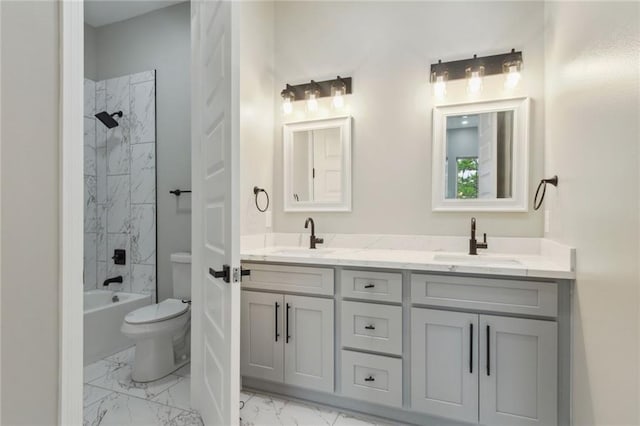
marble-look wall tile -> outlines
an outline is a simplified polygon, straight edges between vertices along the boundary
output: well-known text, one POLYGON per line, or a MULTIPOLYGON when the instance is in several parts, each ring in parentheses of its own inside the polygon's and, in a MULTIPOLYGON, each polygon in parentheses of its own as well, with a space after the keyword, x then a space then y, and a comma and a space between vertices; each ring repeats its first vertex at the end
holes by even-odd
POLYGON ((107 277, 107 262, 103 261, 98 261, 97 264, 97 278, 96 287, 98 288, 102 288, 102 284, 103 284, 107 277))
POLYGON ((84 174, 95 176, 97 172, 96 167, 96 120, 92 118, 88 118, 84 117, 84 141, 83 145, 84 155, 84 174))
POLYGON ((149 81, 142 83, 131 85, 131 112, 130 116, 131 142, 133 144, 149 142, 155 141, 155 81, 149 81))
POLYGON ((137 293, 151 294, 153 303, 155 303, 156 285, 156 265, 147 265, 133 264, 131 273, 132 281, 132 292, 137 293))
POLYGON ((107 130, 106 152, 107 154, 107 175, 115 175, 128 174, 130 170, 130 153, 129 132, 125 125, 121 125, 112 129, 107 130))
POLYGON ((130 180, 129 175, 121 175, 117 176, 108 176, 107 181, 107 229, 109 233, 125 233, 129 232, 130 226, 130 180))
POLYGON ((95 113, 95 107, 96 109, 95 101, 96 83, 89 79, 84 79, 84 117, 93 117, 95 113))
POLYGON ((155 203, 156 197, 155 144, 153 141, 152 143, 137 144, 131 146, 131 202, 140 204, 147 203, 155 203))
POLYGON ((156 222, 155 205, 150 204, 144 205, 133 205, 131 208, 131 236, 132 262, 136 264, 155 264, 156 242, 156 222))
MULTIPOLYGON (((107 150, 106 146, 96 148, 96 165, 97 187, 97 202, 104 205, 107 201, 107 150)), ((102 125, 99 122, 98 125, 102 125)))
POLYGON ((128 116, 130 111, 130 100, 129 96, 130 84, 130 80, 129 76, 124 76, 106 80, 106 108, 109 113, 112 113, 118 111, 123 111, 124 116, 128 116))
POLYGON ((97 229, 97 214, 96 191, 97 190, 96 183, 96 177, 86 175, 84 178, 84 232, 88 232, 95 233, 97 229))
POLYGON ((115 234, 110 233, 108 236, 108 247, 107 278, 111 278, 120 275, 123 277, 123 284, 113 284, 114 288, 118 288, 126 292, 131 291, 130 266, 131 257, 130 250, 129 236, 127 233, 115 234), (126 252, 125 265, 116 265, 110 258, 113 254, 115 249, 124 249, 126 252))
POLYGON ((152 80, 153 80, 155 84, 155 70, 148 70, 150 71, 145 71, 130 75, 130 84, 134 84, 152 80))
MULTIPOLYGON (((107 127, 100 122, 96 120, 96 147, 102 147, 106 146, 107 127)), ((96 112, 106 111, 106 90, 100 90, 96 92, 96 112)))
POLYGON ((106 87, 106 80, 101 80, 97 82, 96 83, 96 87, 95 85, 96 91, 100 91, 100 90, 104 91, 106 87))
POLYGON ((107 257, 107 210, 106 205, 102 204, 97 204, 97 234, 96 245, 97 259, 101 261, 106 261, 107 257))
POLYGON ((84 236, 84 286, 84 290, 96 289, 97 277, 97 268, 96 245, 96 233, 85 233, 84 236))

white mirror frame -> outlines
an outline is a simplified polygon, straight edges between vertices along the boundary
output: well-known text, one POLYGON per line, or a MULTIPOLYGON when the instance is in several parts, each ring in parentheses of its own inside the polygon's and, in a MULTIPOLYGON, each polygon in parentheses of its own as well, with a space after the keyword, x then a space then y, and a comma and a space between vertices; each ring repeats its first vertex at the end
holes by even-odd
POLYGON ((350 212, 352 207, 351 158, 351 116, 287 123, 283 125, 284 179, 284 212, 350 212), (294 132, 325 129, 327 128, 340 128, 340 133, 342 145, 342 200, 338 202, 324 202, 318 201, 294 202, 288 194, 292 193, 293 170, 291 166, 293 159, 293 152, 292 148, 294 132))
POLYGON ((517 98, 512 99, 434 107, 433 114, 432 171, 432 210, 439 212, 456 211, 479 212, 528 212, 529 149, 529 98, 517 98), (490 199, 447 199, 445 195, 445 177, 447 122, 449 116, 505 111, 514 110, 513 178, 512 186, 513 190, 512 198, 490 199))

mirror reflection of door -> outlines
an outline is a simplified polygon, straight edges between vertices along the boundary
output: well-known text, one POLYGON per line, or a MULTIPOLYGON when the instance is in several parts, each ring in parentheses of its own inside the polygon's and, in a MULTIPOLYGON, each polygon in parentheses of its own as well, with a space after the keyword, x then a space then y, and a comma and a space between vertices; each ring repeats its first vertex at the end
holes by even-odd
POLYGON ((479 114, 472 114, 447 117, 446 146, 445 196, 449 199, 486 199, 511 198, 512 192, 513 120, 513 111, 499 111, 479 114))
POLYGON ((293 197, 295 202, 317 201, 326 202, 339 202, 342 198, 342 158, 341 129, 336 127, 295 132, 293 136, 293 197))

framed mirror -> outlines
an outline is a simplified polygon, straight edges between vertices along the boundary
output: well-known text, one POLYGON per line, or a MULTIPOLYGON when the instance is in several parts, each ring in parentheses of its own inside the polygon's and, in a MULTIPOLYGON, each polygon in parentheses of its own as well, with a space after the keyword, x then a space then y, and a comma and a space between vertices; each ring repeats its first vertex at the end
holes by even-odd
POLYGON ((514 99, 437 107, 433 110, 433 134, 432 201, 433 211, 488 211, 523 212, 528 210, 529 118, 529 98, 514 99))
POLYGON ((284 124, 283 130, 284 176, 284 212, 303 211, 351 211, 351 117, 333 118, 284 124))

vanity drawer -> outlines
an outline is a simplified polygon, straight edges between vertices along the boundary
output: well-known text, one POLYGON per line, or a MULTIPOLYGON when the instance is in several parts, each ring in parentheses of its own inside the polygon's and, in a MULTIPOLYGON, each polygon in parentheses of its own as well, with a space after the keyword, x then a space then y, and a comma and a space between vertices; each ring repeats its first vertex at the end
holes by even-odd
POLYGON ((342 392, 344 396, 375 403, 398 407, 402 407, 402 360, 397 358, 355 352, 342 349, 342 392))
POLYGON ((368 303, 343 301, 341 312, 342 345, 347 347, 400 355, 402 354, 402 307, 368 303))
POLYGON ((413 303, 435 306, 453 307, 479 310, 553 317, 557 316, 557 284, 552 282, 530 281, 520 281, 504 279, 473 278, 426 274, 413 274, 411 280, 411 299, 413 303))
POLYGON ((242 278, 242 288, 310 294, 327 295, 334 295, 334 271, 330 268, 303 267, 274 265, 255 263, 243 263, 243 268, 251 270, 251 274, 242 278))
POLYGON ((367 271, 343 270, 341 273, 341 284, 342 296, 346 298, 350 298, 391 302, 402 303, 402 273, 390 273, 367 271))

